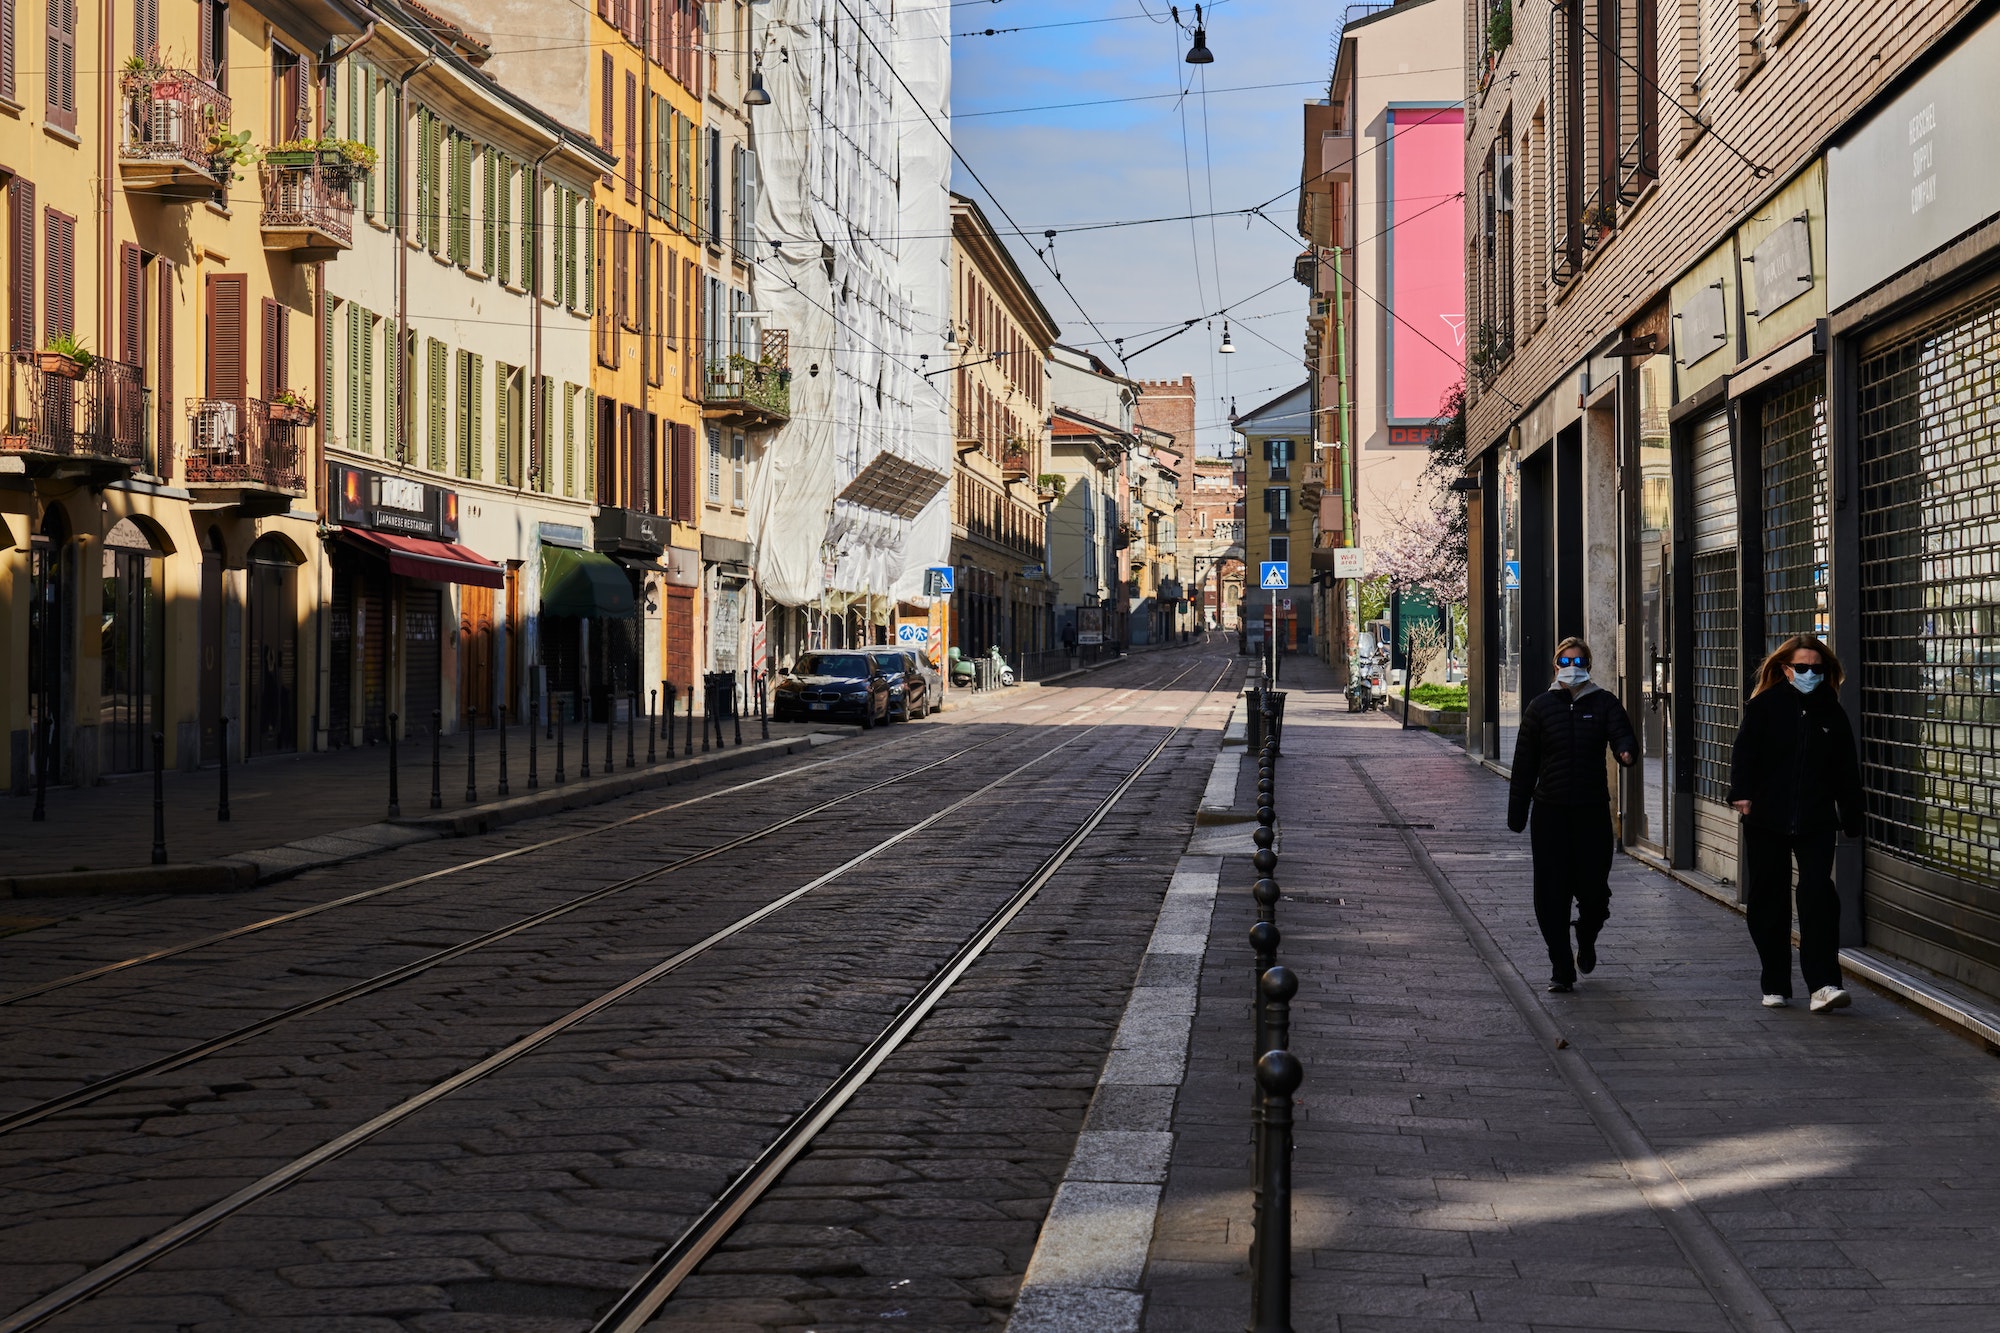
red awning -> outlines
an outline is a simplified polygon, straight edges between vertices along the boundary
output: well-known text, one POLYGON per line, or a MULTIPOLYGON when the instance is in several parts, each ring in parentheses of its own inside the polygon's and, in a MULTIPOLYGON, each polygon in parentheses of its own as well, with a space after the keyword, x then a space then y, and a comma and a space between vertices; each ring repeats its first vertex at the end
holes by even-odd
POLYGON ((392 573, 419 580, 447 582, 498 589, 504 587, 504 567, 488 560, 466 547, 458 544, 344 527, 341 532, 342 538, 386 560, 392 573))

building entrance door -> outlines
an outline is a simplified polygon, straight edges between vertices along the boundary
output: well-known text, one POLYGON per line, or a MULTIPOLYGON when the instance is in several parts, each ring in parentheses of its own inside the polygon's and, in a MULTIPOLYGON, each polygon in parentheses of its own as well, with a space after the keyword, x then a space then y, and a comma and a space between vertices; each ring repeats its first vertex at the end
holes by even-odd
POLYGON ((248 716, 246 720, 246 743, 250 754, 288 753, 297 750, 297 643, 298 635, 297 568, 288 549, 269 536, 252 545, 248 561, 248 716))

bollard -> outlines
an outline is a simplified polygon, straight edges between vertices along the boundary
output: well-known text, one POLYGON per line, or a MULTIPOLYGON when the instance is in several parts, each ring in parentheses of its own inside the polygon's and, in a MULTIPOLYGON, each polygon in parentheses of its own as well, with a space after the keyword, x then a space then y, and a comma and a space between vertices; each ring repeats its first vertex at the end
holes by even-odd
POLYGON ((567 781, 564 758, 566 708, 551 708, 555 715, 556 763, 554 782, 559 785, 567 781))
POLYGON ((580 700, 580 741, 579 780, 588 780, 590 776, 590 743, 591 702, 586 691, 580 700))
MULTIPOLYGON (((1276 966, 1276 952, 1281 942, 1281 935, 1277 926, 1272 922, 1260 920, 1249 929, 1249 941, 1253 950, 1253 1020, 1254 1031, 1252 1064, 1273 1046, 1267 1038, 1269 1033, 1262 979, 1276 966)), ((1253 1110, 1258 1101, 1253 1084, 1253 1110)))
POLYGON ((433 710, 432 778, 430 801, 430 809, 441 809, 443 805, 441 790, 441 710, 433 710))
POLYGON ((615 735, 615 699, 607 693, 607 704, 604 760, 602 770, 605 775, 610 775, 615 771, 613 750, 615 735))
POLYGON ((672 759, 675 753, 674 734, 676 699, 676 689, 670 680, 662 680, 663 700, 663 737, 665 741, 665 752, 668 759, 672 759))
POLYGON ((45 803, 47 772, 50 760, 48 739, 53 720, 39 717, 36 729, 36 747, 37 751, 35 800, 31 815, 31 822, 43 822, 45 818, 45 803))
POLYGON ((684 755, 690 756, 694 753, 693 744, 694 714, 695 703, 694 696, 694 688, 692 680, 686 692, 687 704, 685 719, 684 746, 684 755))
POLYGON ((636 766, 635 747, 636 726, 638 714, 636 691, 628 691, 628 723, 625 760, 628 772, 636 766))
POLYGON ((743 742, 741 724, 741 710, 736 677, 732 675, 729 679, 726 694, 732 725, 735 746, 740 747, 743 742))
POLYGON ((497 787, 497 794, 503 798, 510 794, 507 759, 506 740, 506 707, 499 704, 496 708, 496 728, 498 732, 499 756, 499 769, 497 787))
POLYGON ((656 755, 656 742, 657 730, 652 724, 651 720, 657 710, 658 692, 649 690, 647 717, 648 723, 648 745, 646 763, 650 766, 657 762, 656 755))
POLYGON ((400 818, 398 761, 398 730, 399 714, 389 713, 388 719, 389 763, 389 800, 387 813, 389 818, 400 818))
POLYGON ((1293 1097, 1304 1077, 1301 1063, 1286 1049, 1273 1049, 1259 1058, 1256 1067, 1257 1082, 1263 1094, 1258 1116, 1259 1160, 1262 1170, 1255 1213, 1251 1333, 1291 1333, 1290 1312, 1291 1242, 1291 1176, 1293 1097))
POLYGON ((164 733, 156 731, 152 735, 154 756, 153 773, 153 802, 154 832, 151 860, 154 865, 164 865, 168 861, 165 839, 163 767, 164 761, 164 733))
POLYGON ((703 683, 703 691, 702 753, 710 752, 710 726, 713 719, 713 695, 712 680, 705 675, 703 683))
POLYGON ((761 739, 766 741, 770 739, 769 726, 767 690, 767 682, 765 677, 759 675, 756 679, 757 708, 760 725, 761 739))
POLYGON ((465 732, 467 739, 467 781, 465 799, 469 803, 477 803, 476 774, 475 764, 476 756, 476 718, 472 711, 467 709, 465 732))
POLYGON ((220 719, 221 738, 219 780, 218 822, 230 822, 232 817, 229 796, 228 729, 228 720, 225 716, 220 719))
POLYGON ((538 699, 531 694, 528 719, 529 723, 528 732, 528 790, 536 790, 539 786, 537 768, 536 735, 538 723, 538 699))

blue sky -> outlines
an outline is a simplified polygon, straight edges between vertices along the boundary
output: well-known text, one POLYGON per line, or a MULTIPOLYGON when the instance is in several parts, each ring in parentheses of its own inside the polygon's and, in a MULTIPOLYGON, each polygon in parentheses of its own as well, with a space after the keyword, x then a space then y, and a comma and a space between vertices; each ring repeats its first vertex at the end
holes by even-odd
MULTIPOLYGON (((1199 68, 1182 63, 1190 41, 1156 0, 955 0, 953 132, 958 151, 1038 247, 1045 228, 1249 208, 1297 185, 1303 104, 1325 94, 1332 37, 1345 7, 1297 0, 1229 0, 1204 10, 1214 63, 1199 68)), ((1017 236, 1008 235, 1016 256, 1074 346, 1101 342, 1078 309, 1078 302, 1104 333, 1136 350, 1180 321, 1230 305, 1234 356, 1218 355, 1223 320, 1199 326, 1130 362, 1135 377, 1195 376, 1199 390, 1198 433, 1203 453, 1225 449, 1230 399, 1244 412, 1300 382, 1306 292, 1288 278, 1300 241, 1295 232, 1296 193, 1287 193, 1264 209, 1272 223, 1242 216, 1058 234, 1052 256, 1075 302, 1017 236)), ((998 229, 1012 231, 960 164, 953 187, 979 200, 998 229)), ((1192 24, 1192 4, 1181 7, 1182 22, 1192 24)))

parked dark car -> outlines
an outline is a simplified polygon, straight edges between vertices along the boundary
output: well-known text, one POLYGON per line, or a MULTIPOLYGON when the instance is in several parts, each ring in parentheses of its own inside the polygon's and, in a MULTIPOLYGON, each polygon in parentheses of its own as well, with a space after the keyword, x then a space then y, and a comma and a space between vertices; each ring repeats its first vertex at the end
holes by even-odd
POLYGON ((927 678, 914 660, 916 655, 912 650, 882 646, 864 650, 878 661, 888 678, 890 686, 890 716, 905 721, 927 717, 932 707, 927 678))
POLYGON ((772 700, 773 719, 807 721, 822 718, 853 718, 865 728, 890 720, 890 684, 884 665, 866 650, 819 651, 804 654, 777 683, 772 700))

